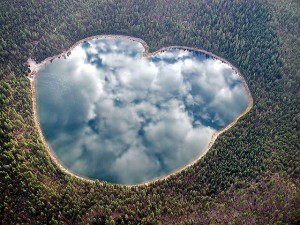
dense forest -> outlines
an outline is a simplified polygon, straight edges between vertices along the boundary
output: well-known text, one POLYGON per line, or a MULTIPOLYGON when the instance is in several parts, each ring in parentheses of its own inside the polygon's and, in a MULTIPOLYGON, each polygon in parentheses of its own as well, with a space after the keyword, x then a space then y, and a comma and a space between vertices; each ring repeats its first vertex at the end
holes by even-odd
POLYGON ((300 224, 299 178, 300 172, 300 112, 300 74, 299 1, 292 0, 145 0, 51 0, 0 0, 0 185, 0 224, 300 224), (179 45, 200 48, 214 53, 228 60, 238 68, 245 77, 254 98, 254 105, 250 112, 237 122, 235 126, 220 136, 206 155, 191 167, 165 180, 158 181, 146 186, 130 187, 110 184, 102 181, 86 182, 64 173, 50 158, 34 125, 30 84, 26 76, 29 71, 26 61, 30 57, 38 61, 61 52, 79 40, 96 34, 120 34, 133 36, 146 40, 152 52, 164 46, 179 45))

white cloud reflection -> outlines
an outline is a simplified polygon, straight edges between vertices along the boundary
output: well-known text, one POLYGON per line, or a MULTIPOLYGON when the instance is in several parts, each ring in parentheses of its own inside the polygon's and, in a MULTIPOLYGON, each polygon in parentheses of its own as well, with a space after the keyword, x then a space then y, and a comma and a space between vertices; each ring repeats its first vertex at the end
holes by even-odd
POLYGON ((141 58, 142 50, 141 44, 129 40, 113 39, 102 39, 91 41, 76 47, 67 59, 55 59, 53 63, 47 64, 44 70, 39 72, 37 79, 39 115, 42 127, 48 141, 60 159, 66 167, 81 175, 117 183, 133 184, 148 181, 183 166, 197 157, 208 144, 213 133, 217 130, 229 123, 247 107, 247 93, 239 78, 229 66, 219 61, 208 58, 201 54, 182 50, 171 50, 160 53, 150 58, 141 58))

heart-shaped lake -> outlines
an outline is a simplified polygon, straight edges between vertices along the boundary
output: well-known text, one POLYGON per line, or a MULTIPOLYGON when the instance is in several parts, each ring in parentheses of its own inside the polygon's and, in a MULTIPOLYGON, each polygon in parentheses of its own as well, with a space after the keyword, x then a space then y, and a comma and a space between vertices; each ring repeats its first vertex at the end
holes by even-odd
POLYGON ((134 184, 146 182, 171 173, 193 161, 206 150, 213 134, 227 126, 247 109, 249 97, 246 88, 237 72, 228 64, 220 60, 197 51, 169 48, 151 55, 145 56, 145 49, 141 43, 133 40, 121 38, 99 38, 83 42, 72 49, 70 56, 57 58, 52 62, 48 61, 38 72, 36 77, 37 109, 40 124, 46 140, 63 166, 79 176, 122 184, 134 184))

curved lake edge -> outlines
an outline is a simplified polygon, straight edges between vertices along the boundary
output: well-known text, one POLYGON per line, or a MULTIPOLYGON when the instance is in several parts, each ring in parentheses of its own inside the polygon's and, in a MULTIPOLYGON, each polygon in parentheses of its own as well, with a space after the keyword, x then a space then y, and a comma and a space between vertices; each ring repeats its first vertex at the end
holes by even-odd
MULTIPOLYGON (((234 119, 229 125, 213 134, 208 145, 198 157, 194 160, 188 164, 183 167, 179 168, 168 174, 140 184, 126 185, 128 184, 110 184, 113 185, 118 185, 130 187, 135 187, 153 184, 155 182, 159 181, 164 180, 176 174, 181 172, 199 161, 208 151, 212 147, 218 136, 228 130, 236 124, 239 119, 248 113, 253 106, 253 98, 250 90, 246 81, 238 69, 231 63, 225 59, 214 54, 214 53, 198 48, 193 47, 177 46, 176 45, 172 46, 164 47, 154 52, 150 53, 149 51, 149 47, 145 41, 139 38, 123 35, 96 35, 78 41, 70 47, 59 54, 49 57, 45 59, 38 64, 34 60, 30 58, 28 59, 27 64, 30 68, 30 72, 28 73, 27 77, 30 81, 31 90, 32 96, 32 102, 34 122, 42 142, 46 149, 51 159, 61 170, 67 174, 77 178, 84 181, 91 182, 95 182, 95 180, 82 176, 70 171, 65 167, 62 164, 46 140, 42 130, 40 124, 38 117, 36 89, 36 84, 35 79, 38 72, 48 62, 56 58, 64 57, 70 52, 77 46, 82 43, 88 41, 95 39, 120 38, 135 41, 141 43, 144 49, 142 57, 150 57, 162 52, 173 49, 177 49, 200 52, 201 53, 209 56, 214 59, 217 59, 224 63, 228 64, 239 76, 246 90, 248 98, 248 105, 244 112, 234 119)), ((104 181, 100 181, 101 185, 104 181)))

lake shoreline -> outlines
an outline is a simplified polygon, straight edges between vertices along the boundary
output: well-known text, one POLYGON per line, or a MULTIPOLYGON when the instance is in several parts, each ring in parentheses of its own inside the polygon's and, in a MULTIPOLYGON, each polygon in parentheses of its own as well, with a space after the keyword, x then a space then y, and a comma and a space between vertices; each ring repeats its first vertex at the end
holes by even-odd
POLYGON ((56 58, 65 56, 77 46, 82 43, 90 40, 97 39, 116 38, 120 38, 135 41, 141 43, 144 49, 143 53, 143 57, 150 57, 162 52, 172 49, 177 49, 200 52, 220 61, 227 64, 235 70, 238 75, 241 79, 244 86, 247 92, 248 98, 248 105, 245 111, 237 117, 227 126, 221 130, 213 134, 210 141, 208 145, 200 155, 194 160, 185 166, 175 170, 167 175, 162 176, 149 181, 144 183, 131 185, 121 184, 111 184, 114 185, 119 185, 129 187, 137 187, 150 185, 154 183, 159 181, 164 180, 174 175, 179 173, 198 162, 208 151, 212 147, 218 136, 226 131, 236 124, 239 119, 248 113, 253 106, 253 100, 251 92, 246 81, 237 68, 232 64, 228 61, 216 55, 211 52, 201 49, 192 47, 178 46, 172 46, 164 47, 154 52, 150 53, 149 51, 149 47, 145 41, 139 38, 129 36, 121 35, 95 35, 78 41, 66 50, 61 53, 45 59, 38 64, 34 60, 29 58, 27 62, 30 68, 30 72, 27 77, 30 81, 32 96, 33 109, 33 113, 35 125, 39 133, 41 139, 51 159, 61 170, 67 174, 77 178, 84 181, 91 182, 95 182, 95 180, 86 177, 80 176, 66 169, 58 159, 55 153, 47 142, 42 131, 38 117, 38 113, 36 101, 36 85, 35 78, 39 70, 43 68, 46 63, 56 58))

